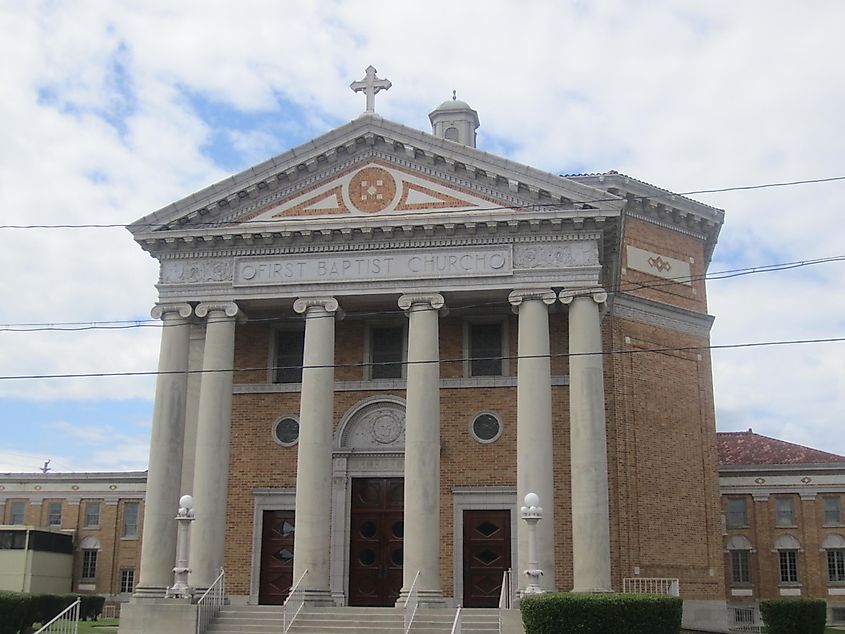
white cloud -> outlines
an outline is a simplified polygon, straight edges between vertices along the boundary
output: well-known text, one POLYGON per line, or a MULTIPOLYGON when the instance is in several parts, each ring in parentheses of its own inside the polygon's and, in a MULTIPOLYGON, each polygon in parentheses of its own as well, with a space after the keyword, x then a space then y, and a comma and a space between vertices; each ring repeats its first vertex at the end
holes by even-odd
MULTIPOLYGON (((363 98, 347 88, 371 62, 395 84, 377 103, 383 116, 427 130, 427 113, 455 90, 479 111, 484 147, 549 171, 616 169, 675 191, 840 175, 845 147, 845 82, 838 81, 845 47, 838 30, 845 19, 845 4, 831 0, 805 4, 717 1, 691 6, 670 2, 437 2, 418 3, 350 2, 156 2, 141 3, 7 3, 0 8, 0 27, 17 36, 0 41, 0 71, 4 78, 4 97, 0 102, 0 203, 3 223, 127 223, 227 175, 204 151, 215 130, 194 106, 205 98, 244 114, 284 112, 276 133, 296 138, 319 133, 360 113, 363 98)), ((155 300, 156 265, 121 228, 112 230, 0 231, 0 265, 5 273, 0 323, 144 318, 155 300)), ((715 353, 715 385, 720 422, 844 451, 842 390, 845 354, 833 345, 739 350, 715 353)), ((842 251, 845 229, 840 218, 845 189, 841 183, 697 197, 728 211, 713 269, 834 255, 842 251)), ((777 273, 709 284, 715 343, 843 335, 841 263, 789 275, 777 273)), ((145 329, 94 334, 1 334, 4 353, 0 375, 156 369, 157 332, 145 329)), ((0 383, 0 395, 41 399, 152 397, 151 379, 95 379, 74 381, 0 383)), ((242 160, 259 160, 266 148, 291 144, 235 122, 224 124, 227 137, 242 160)))

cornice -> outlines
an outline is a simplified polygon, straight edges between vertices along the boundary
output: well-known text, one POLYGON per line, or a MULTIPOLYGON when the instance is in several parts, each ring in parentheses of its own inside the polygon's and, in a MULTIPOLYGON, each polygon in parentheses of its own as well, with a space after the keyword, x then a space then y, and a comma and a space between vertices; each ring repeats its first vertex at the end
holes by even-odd
POLYGON ((238 256, 303 254, 340 252, 375 251, 402 249, 459 246, 477 246, 507 244, 526 244, 544 242, 596 241, 602 239, 602 230, 570 231, 563 232, 562 226, 559 233, 537 232, 520 235, 495 235, 441 236, 400 240, 391 239, 393 232, 386 233, 377 229, 371 232, 363 232, 360 240, 336 241, 327 240, 323 242, 294 245, 292 242, 286 245, 275 244, 245 245, 238 246, 230 245, 209 249, 175 250, 159 254, 159 260, 170 260, 192 258, 220 258, 238 256))
POLYGON ((708 337, 715 318, 710 315, 699 313, 674 306, 635 296, 620 293, 615 296, 612 304, 611 315, 617 318, 626 319, 673 330, 686 334, 704 338, 708 337))

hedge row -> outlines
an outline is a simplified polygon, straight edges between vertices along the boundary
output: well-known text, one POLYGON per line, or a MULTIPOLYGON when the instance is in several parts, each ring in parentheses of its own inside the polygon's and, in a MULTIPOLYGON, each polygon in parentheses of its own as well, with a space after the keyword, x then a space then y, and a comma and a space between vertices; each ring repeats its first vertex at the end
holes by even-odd
POLYGON ((826 610, 826 602, 822 599, 773 599, 761 601, 760 608, 764 623, 769 634, 823 634, 825 630, 826 610))
POLYGON ((611 594, 553 593, 524 597, 521 602, 521 611, 526 634, 676 634, 680 633, 683 601, 679 598, 671 596, 615 593, 611 594))
POLYGON ((9 592, 0 592, 0 634, 16 634, 20 631, 24 631, 35 623, 45 623, 53 618, 77 599, 81 597, 80 618, 86 620, 90 619, 95 620, 102 612, 105 598, 100 596, 69 594, 58 595, 50 594, 33 594, 9 592))

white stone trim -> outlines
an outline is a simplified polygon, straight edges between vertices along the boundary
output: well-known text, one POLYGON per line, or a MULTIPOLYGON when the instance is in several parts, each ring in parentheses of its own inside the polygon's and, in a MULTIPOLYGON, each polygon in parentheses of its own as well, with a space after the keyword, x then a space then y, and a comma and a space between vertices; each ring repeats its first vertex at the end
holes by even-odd
POLYGON ((259 600, 260 571, 263 523, 263 512, 277 510, 295 510, 295 489, 289 488, 258 488, 253 491, 254 506, 251 565, 250 570, 250 585, 249 604, 257 605, 259 600))
POLYGON ((511 569, 514 575, 519 575, 517 564, 518 547, 517 542, 517 492, 515 486, 483 486, 479 487, 456 487, 452 489, 453 512, 453 575, 454 601, 460 603, 463 596, 463 510, 491 510, 506 509, 510 510, 511 532, 511 569))
POLYGON ((704 338, 708 337, 714 320, 713 316, 692 311, 647 299, 621 293, 614 296, 611 312, 612 316, 669 329, 686 334, 704 338))

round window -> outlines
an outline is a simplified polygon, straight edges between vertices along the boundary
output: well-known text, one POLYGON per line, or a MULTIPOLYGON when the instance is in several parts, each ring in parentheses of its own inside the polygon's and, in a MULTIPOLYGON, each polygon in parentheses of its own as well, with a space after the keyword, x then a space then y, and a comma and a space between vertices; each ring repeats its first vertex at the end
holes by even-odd
POLYGON ((281 445, 286 447, 294 445, 298 441, 299 433, 299 423, 294 417, 283 417, 275 423, 273 435, 275 440, 281 445))
POLYGON ((489 412, 483 412, 474 417, 471 424, 471 432, 475 439, 483 443, 492 443, 500 437, 502 429, 501 423, 497 415, 489 412))

